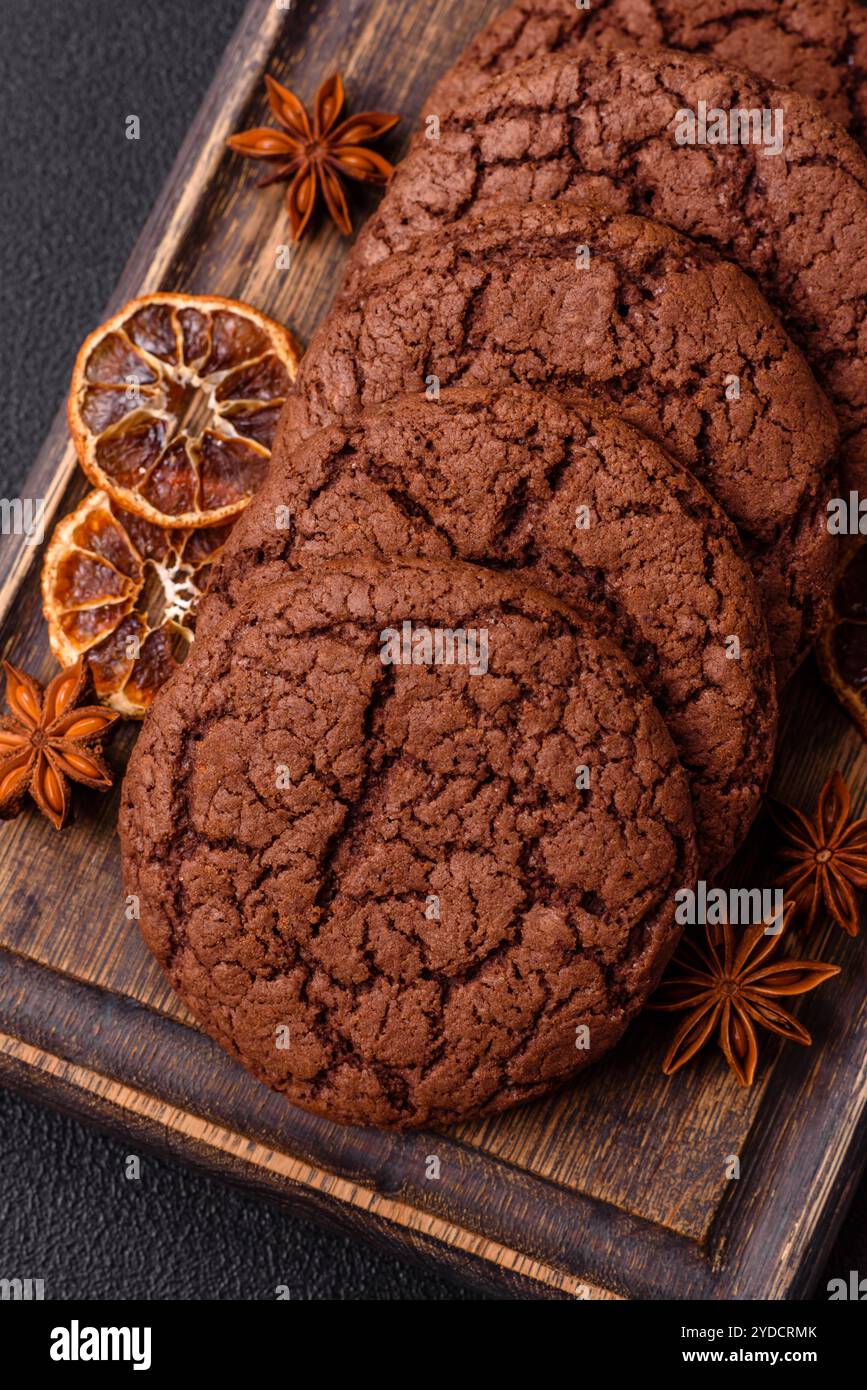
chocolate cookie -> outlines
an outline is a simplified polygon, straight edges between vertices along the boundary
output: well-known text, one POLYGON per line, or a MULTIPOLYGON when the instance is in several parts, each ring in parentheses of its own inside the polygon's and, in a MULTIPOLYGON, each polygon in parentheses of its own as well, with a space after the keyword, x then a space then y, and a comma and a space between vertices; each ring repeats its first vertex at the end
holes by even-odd
POLYGON ((771 771, 776 728, 775 684, 766 628, 756 586, 731 524, 694 477, 674 463, 656 444, 597 402, 514 387, 495 392, 451 389, 436 403, 416 395, 364 413, 349 429, 327 428, 311 437, 259 493, 230 538, 217 581, 220 610, 244 597, 248 586, 280 579, 288 569, 346 555, 450 557, 521 571, 523 578, 582 610, 592 609, 592 624, 624 649, 657 702, 690 780, 702 872, 710 877, 727 863, 748 831, 771 771))
POLYGON ((867 10, 859 0, 594 0, 590 8, 578 8, 573 0, 517 0, 478 34, 456 64, 438 84, 426 105, 428 112, 444 114, 473 97, 486 83, 541 55, 580 53, 583 44, 627 48, 666 47, 704 54, 732 66, 749 69, 814 99, 863 146, 867 143, 867 10))
POLYGON ((438 140, 420 140, 398 168, 385 199, 363 230, 354 252, 348 293, 360 268, 408 247, 415 237, 461 218, 472 206, 506 200, 519 203, 554 198, 591 199, 648 216, 708 243, 755 277, 803 349, 841 413, 850 485, 867 492, 867 161, 853 141, 812 100, 704 57, 663 50, 646 53, 602 50, 575 56, 545 56, 487 85, 474 99, 443 122, 438 140), (708 132, 757 139, 768 143, 707 144, 708 132), (755 112, 758 124, 735 122, 732 112, 755 112), (770 153, 779 137, 781 152, 770 153))
POLYGON ((539 1096, 612 1047, 654 987, 677 939, 674 893, 692 882, 696 865, 688 786, 663 722, 628 661, 553 598, 501 575, 459 563, 346 561, 267 585, 194 652, 157 696, 125 778, 120 824, 127 891, 140 899, 144 938, 201 1024, 254 1074, 294 1102, 334 1120, 404 1127, 446 1123, 539 1096))
POLYGON ((274 448, 275 470, 290 458, 300 436, 402 393, 452 384, 507 384, 591 388, 613 402, 621 414, 656 439, 701 480, 740 528, 759 578, 781 677, 785 679, 818 632, 838 547, 826 527, 825 502, 837 485, 833 470, 837 424, 808 367, 755 287, 736 267, 666 228, 643 219, 562 203, 487 207, 480 214, 421 241, 410 254, 391 258, 368 273, 355 301, 340 305, 315 333, 280 421, 274 448))

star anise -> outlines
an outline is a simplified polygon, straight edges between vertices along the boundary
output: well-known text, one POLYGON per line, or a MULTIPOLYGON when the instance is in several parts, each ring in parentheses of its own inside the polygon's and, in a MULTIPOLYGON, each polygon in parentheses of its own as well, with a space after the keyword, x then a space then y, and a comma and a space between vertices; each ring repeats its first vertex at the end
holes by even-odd
POLYGON ((0 819, 9 819, 18 814, 27 792, 58 830, 62 828, 69 810, 67 778, 102 791, 112 786, 111 772, 101 757, 101 740, 120 716, 100 706, 78 706, 88 675, 80 659, 75 666, 62 671, 44 688, 31 675, 3 661, 7 677, 6 698, 11 716, 0 717, 0 819))
POLYGON ((352 116, 337 124, 344 105, 344 89, 340 74, 335 74, 321 85, 314 100, 312 122, 299 98, 269 75, 265 76, 270 108, 283 130, 261 126, 229 137, 227 144, 243 156, 277 162, 276 172, 259 182, 258 187, 291 180, 286 199, 294 241, 300 239, 310 219, 320 186, 328 209, 338 228, 347 236, 353 231, 340 174, 365 182, 385 185, 394 167, 378 153, 362 147, 378 139, 397 124, 401 116, 374 111, 352 116))
POLYGON ((764 922, 745 929, 739 936, 731 925, 707 930, 702 944, 684 936, 673 962, 674 975, 664 981, 652 998, 650 1007, 659 1011, 688 1013, 676 1033, 663 1062, 663 1072, 670 1076, 690 1060, 718 1029, 718 1043, 740 1084, 753 1084, 758 1054, 756 1025, 789 1040, 809 1045, 812 1037, 800 1023, 776 1002, 777 997, 804 994, 838 973, 839 967, 812 960, 783 959, 771 961, 785 932, 794 905, 787 902, 780 934, 766 935, 764 922), (722 933, 719 944, 714 943, 714 933, 722 933))
POLYGON ((844 931, 853 938, 859 931, 858 907, 852 887, 867 889, 867 819, 850 820, 850 795, 841 774, 836 770, 829 777, 820 794, 813 820, 796 808, 782 803, 768 802, 769 811, 786 838, 787 846, 781 852, 782 858, 792 861, 792 866, 781 877, 781 885, 800 910, 806 912, 806 928, 812 928, 822 905, 844 931))

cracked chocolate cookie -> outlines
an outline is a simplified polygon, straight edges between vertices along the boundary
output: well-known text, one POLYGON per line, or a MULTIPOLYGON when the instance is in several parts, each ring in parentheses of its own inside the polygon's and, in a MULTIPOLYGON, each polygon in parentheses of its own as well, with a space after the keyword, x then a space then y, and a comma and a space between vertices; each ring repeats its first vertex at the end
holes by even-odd
POLYGON ((867 492, 867 161, 853 140, 809 98, 701 56, 662 50, 647 52, 601 50, 574 56, 545 56, 495 80, 443 122, 438 140, 420 140, 399 166, 383 202, 364 228, 352 256, 348 294, 361 268, 409 246, 415 237, 461 218, 472 206, 505 201, 520 203, 554 198, 589 199, 654 218, 706 243, 754 276, 805 353, 840 412, 849 485, 867 492))
POLYGON ((127 892, 139 897, 144 938, 203 1027, 252 1072, 295 1103, 337 1121, 400 1127, 447 1123, 541 1095, 611 1048, 654 987, 677 940, 674 893, 695 878, 695 848, 688 786, 663 721, 626 658, 557 600, 502 575, 458 563, 370 561, 324 565, 260 589, 193 653, 159 694, 145 723, 125 778, 120 822, 127 892))
POLYGON ((846 127, 862 147, 867 143, 867 10, 859 0, 594 0, 589 8, 578 8, 574 0, 517 0, 478 34, 456 64, 437 85, 425 109, 443 115, 472 97, 488 82, 541 55, 580 53, 583 44, 628 48, 664 47, 704 54, 732 66, 748 69, 815 99, 834 120, 846 127))
POLYGON ((519 571, 522 577, 590 615, 593 627, 614 639, 632 661, 663 715, 690 780, 702 873, 710 877, 728 862, 748 831, 771 771, 776 731, 776 695, 769 641, 756 585, 730 522, 693 476, 675 464, 661 448, 598 402, 515 387, 494 391, 449 389, 434 403, 417 394, 362 414, 349 429, 328 428, 314 435, 271 476, 235 529, 222 558, 213 602, 221 615, 255 585, 273 582, 291 569, 346 555, 447 557, 519 571))
POLYGON ((826 527, 825 505, 837 487, 834 464, 837 436, 834 415, 801 356, 752 282, 731 263, 654 222, 565 203, 490 206, 369 271, 354 300, 340 304, 314 335, 281 418, 274 447, 275 471, 291 456, 300 436, 407 391, 436 391, 439 386, 520 384, 589 390, 602 395, 696 475, 740 528, 758 576, 782 681, 816 638, 827 599, 838 546, 826 527))

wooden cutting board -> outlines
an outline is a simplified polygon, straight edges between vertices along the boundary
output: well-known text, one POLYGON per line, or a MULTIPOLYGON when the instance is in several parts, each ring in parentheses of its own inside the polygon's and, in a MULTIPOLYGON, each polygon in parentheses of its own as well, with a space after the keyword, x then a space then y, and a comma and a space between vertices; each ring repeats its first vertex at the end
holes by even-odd
MULTIPOLYGON (((124 912, 115 829, 117 798, 83 794, 78 822, 62 836, 31 812, 0 828, 0 1079, 51 1103, 267 1193, 313 1216, 450 1269, 478 1286, 542 1297, 796 1298, 807 1296, 857 1182, 864 1156, 867 1037, 864 945, 829 927, 812 937, 809 954, 841 963, 844 973, 795 1007, 816 1040, 812 1049, 763 1043, 760 1082, 740 1089, 715 1050, 669 1081, 659 1071, 672 1020, 654 1014, 639 1019, 616 1054, 555 1098, 444 1133, 399 1135, 336 1127, 295 1109, 254 1082, 203 1035, 168 988, 124 912)), ((267 122, 261 77, 270 70, 308 101, 324 76, 342 70, 353 108, 402 111, 404 143, 431 83, 499 4, 454 0, 252 0, 109 306, 157 288, 219 293, 244 299, 288 323, 304 343, 326 310, 339 282, 347 243, 323 222, 280 270, 278 250, 290 240, 280 188, 256 192, 252 166, 224 151, 228 133, 267 122)), ((866 747, 809 667, 786 695, 775 792, 810 808, 828 770, 841 769, 861 810, 867 791, 866 747)), ((0 542, 0 654, 47 678, 53 671, 37 592, 41 549, 4 536, 0 542)), ((87 491, 59 416, 22 495, 46 500, 47 529, 87 491)), ((774 882, 768 824, 759 822, 731 881, 760 887, 774 882)), ((115 742, 111 757, 120 770, 136 734, 130 725, 115 742)))

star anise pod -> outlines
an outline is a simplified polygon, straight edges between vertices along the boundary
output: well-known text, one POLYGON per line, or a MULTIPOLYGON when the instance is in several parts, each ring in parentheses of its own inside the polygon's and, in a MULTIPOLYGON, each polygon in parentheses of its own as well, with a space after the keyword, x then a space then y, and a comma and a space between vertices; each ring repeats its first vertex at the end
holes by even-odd
POLYGON ((812 1037, 800 1023, 776 1002, 777 997, 804 994, 838 973, 839 967, 812 960, 781 959, 772 961, 789 920, 793 904, 786 903, 781 933, 767 936, 762 922, 736 933, 731 925, 706 930, 703 944, 684 936, 673 962, 674 973, 664 981, 653 996, 650 1007, 659 1011, 688 1013, 676 1033, 663 1062, 663 1072, 670 1076, 693 1057, 717 1030, 719 1045, 740 1084, 752 1085, 758 1057, 757 1025, 788 1040, 810 1045, 812 1037), (721 932, 719 945, 712 937, 721 932))
POLYGON ((386 184, 394 167, 378 153, 363 147, 396 126, 401 116, 374 111, 351 116, 337 124, 344 105, 344 88, 340 75, 336 73, 321 85, 314 100, 312 122, 299 98, 269 75, 265 76, 270 109, 282 128, 259 127, 230 136, 227 145, 243 156, 277 162, 276 172, 259 182, 258 187, 291 180, 286 199, 294 240, 299 240, 307 226, 321 188, 328 211, 341 232, 351 236, 352 224, 340 175, 375 184, 386 184))
POLYGON ((850 795, 841 774, 837 770, 829 776, 820 794, 813 820, 796 808, 782 803, 768 801, 768 810, 788 841, 780 855, 793 863, 779 880, 787 895, 793 898, 799 911, 806 912, 806 928, 812 928, 822 905, 844 931, 853 938, 859 931, 858 907, 852 887, 867 889, 867 819, 850 820, 850 795))
POLYGON ((9 819, 17 815, 28 792, 57 830, 62 828, 69 810, 67 778, 102 791, 112 786, 111 772, 100 756, 102 739, 120 716, 100 706, 78 706, 88 675, 80 659, 75 666, 62 671, 44 688, 31 675, 3 661, 7 677, 6 698, 11 716, 0 717, 0 819, 9 819))

